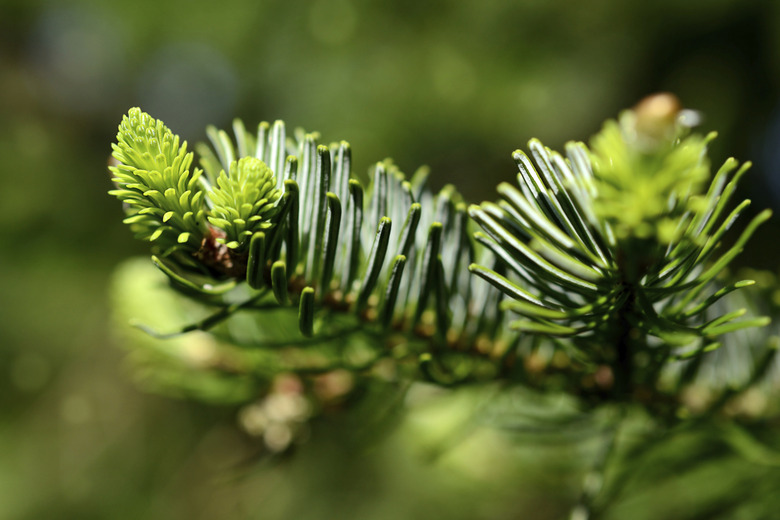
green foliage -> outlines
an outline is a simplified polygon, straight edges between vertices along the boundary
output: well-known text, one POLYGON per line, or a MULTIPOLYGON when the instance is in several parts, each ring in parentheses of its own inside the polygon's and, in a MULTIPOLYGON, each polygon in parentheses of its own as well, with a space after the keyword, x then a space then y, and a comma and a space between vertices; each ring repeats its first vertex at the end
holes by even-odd
POLYGON ((504 200, 472 207, 469 212, 485 231, 477 239, 490 248, 515 277, 511 279, 481 265, 471 265, 471 271, 487 280, 512 299, 501 306, 521 316, 510 327, 525 333, 574 338, 570 345, 575 359, 589 366, 610 366, 616 393, 630 395, 640 386, 654 388, 665 364, 675 360, 718 348, 717 336, 743 328, 768 324, 766 317, 735 321, 745 314, 745 308, 714 316, 707 312, 713 304, 732 291, 751 285, 753 280, 742 280, 721 286, 714 282, 741 250, 758 225, 771 217, 768 209, 753 218, 734 245, 723 251, 723 235, 750 203, 746 200, 728 215, 723 213, 746 167, 739 169, 732 158, 719 170, 707 192, 702 193, 709 173, 706 152, 707 139, 688 132, 674 114, 652 114, 646 105, 659 102, 657 97, 622 115, 620 123, 609 121, 593 140, 592 153, 582 143, 569 143, 565 157, 533 140, 529 144, 534 162, 520 150, 513 153, 519 168, 518 189, 504 182, 497 188, 504 200))
POLYGON ((248 247, 249 240, 255 232, 263 231, 267 232, 274 224, 270 221, 277 211, 275 204, 281 195, 275 187, 277 181, 267 165, 258 159, 251 157, 243 157, 239 160, 231 162, 229 175, 222 171, 217 180, 218 188, 209 192, 209 197, 213 204, 208 220, 212 225, 225 231, 226 236, 216 239, 220 243, 225 244, 228 248, 239 251, 248 247))
MULTIPOLYGON (((647 411, 660 424, 694 424, 724 412, 737 398, 776 375, 776 340, 754 330, 769 323, 769 317, 739 318, 762 309, 740 293, 754 285, 753 279, 731 279, 727 269, 758 226, 771 216, 768 210, 753 217, 729 246, 724 238, 750 201, 727 210, 746 167, 729 158, 711 180, 707 146, 712 138, 691 132, 690 117, 670 95, 658 95, 607 123, 590 144, 568 143, 562 155, 531 139, 528 152, 514 151, 518 184, 500 183, 498 201, 469 206, 451 185, 435 193, 427 187, 427 170, 421 168, 409 179, 388 159, 373 165, 367 186, 353 174, 348 143, 320 144, 319 135, 298 130, 289 136, 284 122, 261 123, 253 134, 238 120, 233 124, 233 137, 211 126, 207 131, 212 147, 198 145, 203 170, 188 171, 192 156, 165 127, 134 108, 122 123, 114 155, 120 164, 112 167, 120 188, 111 192, 127 204, 128 222, 140 236, 158 246, 152 260, 161 273, 135 272, 119 284, 121 291, 142 279, 167 278, 178 297, 156 313, 155 327, 175 330, 163 333, 139 324, 151 336, 136 355, 148 385, 159 390, 209 401, 244 402, 275 399, 279 378, 293 377, 302 388, 315 388, 326 378, 349 376, 348 394, 370 381, 397 382, 427 381, 442 386, 498 382, 540 390, 550 395, 566 394, 575 407, 605 409, 606 447, 593 464, 597 474, 607 466, 625 416, 644 422, 647 411), (739 375, 719 385, 711 366, 719 354, 739 358, 739 375), (703 405, 686 392, 691 388, 708 391, 703 405), (195 344, 182 341, 186 333, 198 334, 195 344), (173 342, 168 348, 152 347, 163 338, 173 342), (189 315, 191 323, 174 327, 189 315)), ((603 509, 610 498, 586 486, 575 514, 603 509)), ((754 452, 764 449, 747 435, 734 435, 723 441, 737 440, 754 452)), ((560 424, 585 422, 579 408, 560 424)), ((291 432, 314 410, 291 418, 291 432)))
MULTIPOLYGON (((288 313, 298 335, 274 337, 270 344, 305 344, 310 354, 324 348, 323 366, 342 365, 349 340, 334 349, 333 340, 374 336, 367 366, 387 357, 442 385, 499 378, 546 388, 565 388, 576 394, 630 398, 638 391, 660 392, 660 379, 668 364, 716 349, 719 335, 768 322, 767 317, 738 321, 745 309, 729 309, 713 317, 713 305, 731 292, 753 284, 752 280, 717 282, 757 226, 769 217, 768 210, 754 217, 734 245, 723 251, 723 235, 749 203, 745 201, 727 216, 724 212, 744 171, 732 158, 720 169, 706 192, 708 138, 690 132, 673 97, 659 94, 605 125, 589 149, 582 143, 569 143, 564 156, 533 140, 529 143, 531 157, 519 150, 512 154, 519 168, 518 187, 503 182, 498 188, 502 200, 468 208, 451 185, 435 194, 425 187, 426 170, 419 170, 410 181, 388 160, 374 165, 367 188, 352 175, 349 144, 320 145, 317 135, 299 131, 290 139, 282 122, 259 124, 257 134, 250 134, 239 120, 234 125, 235 143, 225 131, 207 129, 214 149, 199 145, 205 177, 188 173, 191 156, 163 124, 134 108, 123 121, 115 149, 117 182, 126 189, 111 192, 129 203, 130 225, 145 224, 143 238, 158 240, 176 224, 196 222, 189 207, 163 205, 175 198, 202 202, 205 191, 210 207, 198 211, 199 228, 177 234, 176 244, 154 259, 176 288, 220 310, 181 331, 214 328, 240 310, 265 309, 253 314, 258 326, 266 330, 271 308, 288 313), (189 249, 189 257, 171 255, 185 244, 200 244, 189 249), (525 365, 541 356, 543 367, 529 371, 525 365), (483 229, 471 236, 469 217, 483 229), (201 275, 234 280, 220 285, 201 275), (603 383, 594 387, 591 379, 599 372, 603 383), (550 371, 566 375, 564 380, 548 376, 550 371), (557 351, 557 365, 549 364, 557 351)), ((252 337, 251 344, 262 350, 264 340, 252 337)))
POLYGON ((117 135, 117 143, 113 145, 113 156, 119 163, 110 167, 117 189, 109 192, 125 203, 127 216, 124 221, 135 231, 136 237, 153 243, 154 251, 163 256, 168 256, 177 252, 183 252, 178 258, 184 258, 198 250, 201 238, 206 231, 204 192, 199 182, 201 170, 190 171, 193 154, 186 151, 186 145, 163 124, 137 108, 132 108, 123 119, 117 135))
POLYGON ((618 239, 624 241, 632 237, 640 240, 652 238, 665 245, 675 240, 681 231, 678 220, 682 214, 691 209, 709 178, 709 163, 705 146, 714 136, 688 135, 689 129, 677 119, 680 109, 668 96, 659 95, 644 102, 634 110, 624 112, 618 121, 608 121, 600 133, 593 139, 591 156, 595 178, 594 212, 597 219, 606 221, 618 239))

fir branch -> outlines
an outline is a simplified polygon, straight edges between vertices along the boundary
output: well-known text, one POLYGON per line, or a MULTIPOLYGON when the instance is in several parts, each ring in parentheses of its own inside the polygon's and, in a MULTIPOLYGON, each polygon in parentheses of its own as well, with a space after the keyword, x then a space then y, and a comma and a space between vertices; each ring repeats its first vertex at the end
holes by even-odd
MULTIPOLYGON (((512 155, 518 167, 517 185, 499 184, 501 200, 468 207, 451 185, 434 194, 426 186, 427 171, 419 170, 409 181, 389 159, 372 166, 367 187, 352 174, 351 149, 347 143, 319 144, 319 134, 296 131, 290 138, 283 122, 261 123, 253 135, 238 119, 233 125, 234 137, 211 126, 207 132, 213 148, 198 146, 205 175, 188 170, 192 157, 166 127, 134 108, 123 122, 114 152, 121 164, 112 169, 130 194, 111 192, 127 201, 156 208, 164 202, 144 185, 163 177, 172 189, 198 191, 198 234, 176 235, 178 247, 159 251, 156 262, 177 290, 220 308, 219 321, 230 317, 233 309, 253 314, 262 323, 268 310, 285 309, 310 347, 358 327, 414 349, 420 361, 420 375, 448 385, 469 381, 480 372, 479 359, 493 366, 486 378, 509 377, 533 386, 560 385, 544 374, 559 371, 567 374, 566 388, 579 395, 608 393, 611 397, 630 398, 637 387, 656 389, 668 363, 715 349, 719 335, 767 323, 767 318, 738 319, 745 313, 731 308, 712 316, 720 298, 751 284, 749 279, 726 287, 712 286, 769 212, 757 215, 732 247, 721 253, 722 238, 749 202, 726 214, 725 209, 745 168, 729 159, 706 190, 709 167, 705 149, 712 136, 702 137, 679 123, 677 101, 661 96, 624 113, 617 122, 608 122, 589 148, 581 143, 569 143, 563 156, 532 139, 528 155, 519 150, 512 155), (554 368, 534 338, 540 336, 569 360, 554 368), (518 358, 547 360, 534 370, 507 369, 518 358), (606 365, 611 375, 600 379, 602 387, 591 388, 589 379, 606 365), (144 133, 165 136, 158 148, 137 136, 144 133), (635 365, 642 355, 650 360, 640 372, 635 365), (233 296, 242 285, 249 291, 236 301, 233 296), (474 234, 468 217, 483 230, 474 234)), ((165 221, 143 220, 159 241, 166 222, 196 222, 186 207, 166 208, 165 221)), ((203 329, 209 318, 183 330, 203 329)))
MULTIPOLYGON (((193 257, 208 269, 247 283, 258 291, 269 286, 275 301, 266 304, 297 312, 300 333, 325 342, 338 331, 324 322, 333 311, 352 316, 352 323, 380 331, 390 329, 408 337, 415 345, 421 337, 428 346, 419 352, 466 348, 478 356, 502 358, 501 346, 516 334, 501 324, 505 314, 473 305, 470 295, 484 293, 486 284, 462 268, 475 260, 477 249, 469 236, 465 204, 451 185, 434 195, 425 186, 426 175, 422 170, 409 182, 391 161, 378 162, 372 169, 370 185, 364 187, 351 173, 351 151, 345 141, 328 147, 318 144, 318 135, 299 132, 290 140, 282 122, 259 124, 257 136, 248 135, 242 122, 234 123, 235 143, 226 132, 210 128, 207 132, 214 149, 198 146, 207 180, 202 183, 211 206, 203 211, 211 227, 193 257), (485 349, 485 331, 498 350, 485 349)), ((201 290, 208 301, 212 299, 211 285, 187 273, 186 263, 179 272, 160 258, 158 264, 174 286, 190 294, 201 290)), ((225 306, 218 314, 220 322, 233 310, 246 307, 240 303, 225 306)), ((181 330, 196 330, 217 322, 208 318, 181 330)))
MULTIPOLYGON (((372 166, 365 186, 353 174, 349 143, 321 144, 318 133, 288 132, 283 122, 260 123, 255 134, 236 119, 232 136, 211 126, 206 131, 212 146, 198 145, 202 170, 190 168, 194 156, 167 127, 135 107, 124 117, 114 146, 114 195, 125 203, 126 221, 140 239, 152 241, 153 263, 183 300, 200 303, 202 317, 169 333, 136 324, 154 338, 172 338, 187 333, 208 330, 206 355, 196 349, 151 347, 146 368, 154 384, 205 398, 247 402, 280 373, 291 372, 303 378, 340 370, 368 376, 384 360, 406 371, 406 379, 429 381, 443 387, 498 380, 573 394, 581 405, 616 403, 609 438, 571 518, 595 517, 621 489, 622 480, 601 489, 608 464, 620 453, 616 434, 631 404, 650 411, 660 423, 673 424, 693 414, 700 423, 729 408, 748 389, 780 378, 777 332, 770 339, 754 330, 769 323, 768 317, 749 317, 761 311, 744 293, 754 285, 753 279, 730 280, 725 273, 757 228, 772 215, 768 210, 755 215, 729 248, 723 239, 751 202, 743 201, 729 211, 737 184, 749 166, 729 158, 710 182, 707 146, 714 135, 701 136, 685 125, 677 99, 659 94, 608 122, 590 144, 568 143, 562 155, 533 140, 512 155, 518 169, 517 184, 499 183, 500 201, 468 206, 452 185, 435 193, 426 186, 427 170, 420 169, 409 179, 388 159, 372 166), (687 401, 683 388, 700 383, 718 394, 701 411, 687 401)), ((750 459, 770 452, 740 430, 723 436, 750 459)))
POLYGON ((694 356, 717 347, 715 337, 741 328, 767 325, 768 317, 736 321, 745 311, 734 311, 706 319, 702 313, 723 295, 753 283, 748 280, 700 298, 741 250, 756 228, 772 214, 768 210, 756 215, 733 246, 714 260, 723 236, 750 201, 746 201, 724 219, 719 218, 744 168, 727 184, 728 174, 736 168, 736 161, 730 159, 718 173, 708 191, 702 194, 709 171, 705 147, 712 136, 689 135, 689 129, 678 122, 679 106, 669 95, 660 95, 623 114, 618 122, 610 121, 593 140, 591 153, 584 144, 568 144, 566 158, 533 140, 529 144, 534 161, 519 150, 514 155, 519 168, 518 189, 503 182, 497 189, 504 199, 499 205, 488 202, 470 208, 469 213, 485 232, 476 238, 490 247, 511 272, 509 277, 474 263, 469 269, 513 299, 502 307, 521 316, 511 327, 528 333, 571 337, 594 364, 611 366, 617 394, 629 395, 637 383, 656 387, 656 370, 645 371, 643 377, 635 376, 636 357, 642 355, 668 361, 679 345, 694 356))

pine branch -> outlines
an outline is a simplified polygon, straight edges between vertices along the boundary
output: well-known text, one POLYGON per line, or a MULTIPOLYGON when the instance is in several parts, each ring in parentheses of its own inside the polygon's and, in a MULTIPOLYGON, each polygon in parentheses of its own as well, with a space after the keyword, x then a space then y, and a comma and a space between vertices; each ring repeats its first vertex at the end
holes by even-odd
POLYGON ((750 279, 723 285, 717 280, 770 212, 762 212, 752 220, 732 247, 723 251, 723 236, 750 202, 746 200, 728 215, 725 210, 746 167, 727 160, 705 192, 710 169, 705 148, 713 136, 700 137, 682 123, 675 99, 659 95, 605 125, 589 147, 581 143, 569 143, 563 156, 532 139, 528 155, 518 149, 513 155, 519 170, 516 186, 502 182, 497 188, 502 200, 468 207, 451 185, 434 194, 426 186, 427 171, 421 169, 409 181, 389 159, 375 165, 365 186, 351 172, 351 149, 346 142, 322 146, 318 135, 299 131, 289 138, 284 123, 261 123, 254 135, 238 120, 233 125, 234 137, 211 126, 207 132, 213 148, 198 145, 203 170, 188 171, 193 156, 165 126, 133 108, 120 126, 113 170, 120 188, 111 192, 127 204, 128 221, 141 237, 157 244, 155 263, 178 291, 221 310, 177 331, 207 330, 242 312, 267 325, 275 309, 294 317, 299 336, 266 340, 269 345, 299 344, 302 337, 313 353, 317 344, 331 352, 334 338, 360 331, 379 338, 372 350, 390 350, 391 357, 417 360, 418 375, 446 386, 477 380, 504 378, 539 388, 557 387, 587 398, 627 400, 661 391, 668 365, 703 355, 719 346, 718 336, 768 323, 767 317, 738 320, 746 311, 729 308, 713 316, 730 294, 752 284, 750 279))
MULTIPOLYGON (((423 376, 447 380, 444 357, 454 356, 479 365, 484 358, 494 377, 515 334, 502 324, 505 313, 499 309, 498 294, 463 268, 478 258, 488 262, 491 255, 472 242, 467 224, 466 205, 451 185, 435 195, 426 188, 427 173, 422 169, 409 182, 390 160, 374 165, 369 186, 362 185, 351 173, 351 152, 348 144, 320 145, 316 134, 301 133, 289 139, 283 122, 259 125, 256 137, 247 133, 242 123, 235 122, 235 144, 226 132, 208 129, 214 150, 199 145, 206 181, 203 185, 211 204, 203 213, 210 226, 191 256, 216 278, 205 281, 188 259, 164 255, 157 262, 174 287, 208 301, 214 300, 215 284, 226 276, 244 282, 255 291, 269 290, 274 299, 263 304, 268 308, 285 308, 297 313, 299 333, 327 343, 338 332, 330 322, 334 312, 347 316, 349 330, 356 326, 386 334, 385 343, 397 344, 401 337, 421 358, 423 376), (471 295, 487 298, 489 306, 476 305, 471 295)), ((246 307, 239 302, 178 331, 206 330, 246 307)), ((470 380, 468 373, 457 380, 470 380)))
MULTIPOLYGON (((743 316, 778 312, 775 295, 747 296, 755 288, 753 278, 731 279, 726 271, 771 211, 758 212, 728 247, 727 234, 751 203, 731 204, 739 181, 749 166, 729 158, 711 181, 707 145, 715 136, 694 134, 675 97, 658 94, 606 124, 589 144, 569 143, 561 155, 535 140, 511 154, 518 168, 516 185, 504 181, 496 188, 501 200, 468 206, 452 185, 434 194, 426 185, 427 171, 421 168, 408 180, 389 159, 372 166, 368 185, 353 176, 350 146, 344 141, 324 146, 318 134, 297 131, 289 137, 284 122, 261 123, 254 134, 236 119, 232 135, 212 127, 206 129, 211 145, 197 145, 202 170, 190 167, 194 156, 165 125, 134 107, 121 122, 111 168, 117 188, 109 192, 124 203, 127 222, 138 238, 152 243, 152 261, 173 291, 143 281, 134 265, 122 288, 126 292, 148 290, 161 307, 184 307, 190 323, 162 333, 136 322, 152 338, 141 360, 145 379, 158 389, 208 400, 245 403, 271 392, 280 374, 308 380, 342 371, 352 375, 429 381, 444 387, 499 381, 576 397, 576 414, 563 423, 580 422, 587 406, 600 406, 609 416, 605 449, 597 455, 572 518, 594 518, 607 508, 627 480, 622 468, 611 478, 613 468, 657 445, 669 429, 655 429, 626 449, 617 435, 630 411, 651 416, 658 424, 696 426, 721 413, 761 415, 738 403, 752 389, 773 385, 780 377, 777 328, 759 332, 770 318, 743 316), (703 406, 685 393, 702 385, 711 393, 703 406), (394 375, 378 375, 389 362, 394 375)), ((724 440, 749 459, 774 461, 776 454, 737 426, 723 432, 724 440)), ((297 429, 308 413, 291 419, 297 429)), ((543 432, 560 431, 557 422, 543 432)))
POLYGON ((704 312, 723 296, 754 283, 747 279, 719 289, 714 282, 741 250, 758 225, 770 218, 769 210, 755 216, 732 247, 721 253, 723 235, 750 202, 745 201, 723 220, 722 215, 744 167, 728 183, 728 176, 738 165, 732 158, 721 169, 707 192, 703 193, 709 169, 705 148, 712 136, 701 138, 679 122, 679 106, 668 96, 658 96, 621 115, 620 122, 609 121, 593 140, 592 152, 582 143, 567 144, 565 157, 532 140, 529 144, 533 160, 519 150, 513 154, 519 169, 518 188, 502 182, 498 190, 503 199, 499 204, 488 202, 470 208, 470 214, 485 232, 477 238, 497 254, 510 273, 509 277, 475 264, 470 269, 511 298, 502 308, 522 316, 510 326, 525 333, 570 337, 593 365, 610 366, 613 394, 620 398, 631 397, 639 385, 655 389, 661 368, 668 362, 683 356, 699 355, 717 347, 716 336, 744 328, 767 325, 768 317, 737 321, 744 309, 709 318, 704 312), (649 370, 636 370, 639 359, 649 370))

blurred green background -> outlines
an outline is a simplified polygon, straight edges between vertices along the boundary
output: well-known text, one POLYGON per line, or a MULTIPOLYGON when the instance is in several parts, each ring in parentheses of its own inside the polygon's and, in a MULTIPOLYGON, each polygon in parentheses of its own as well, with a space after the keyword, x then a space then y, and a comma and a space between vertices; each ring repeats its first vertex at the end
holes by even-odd
MULTIPOLYGON (((105 193, 111 187, 106 165, 118 123, 129 107, 140 106, 192 143, 204 139, 206 123, 226 128, 237 115, 249 124, 276 119, 321 132, 326 141, 345 139, 351 143, 357 172, 390 155, 408 173, 423 163, 432 167, 434 187, 453 182, 472 203, 492 196, 495 183, 515 177, 510 153, 536 136, 555 149, 570 139, 585 140, 607 119, 651 92, 670 90, 704 116, 703 127, 721 134, 712 149, 716 163, 731 155, 756 163, 741 190, 760 209, 780 201, 780 2, 769 0, 552 1, 360 2, 353 0, 222 0, 218 2, 137 0, 131 2, 0 0, 0 367, 0 519, 193 518, 519 518, 531 510, 536 518, 559 518, 579 486, 566 461, 574 447, 532 447, 509 435, 484 428, 434 461, 430 456, 485 394, 434 395, 423 399, 390 437, 367 443, 355 439, 356 422, 346 418, 315 426, 311 441, 289 460, 252 464, 253 444, 232 426, 235 410, 173 400, 144 393, 134 387, 110 321, 109 286, 112 270, 123 258, 147 252, 121 223, 121 207, 105 193)), ((743 262, 776 271, 776 225, 769 224, 753 242, 743 262)))

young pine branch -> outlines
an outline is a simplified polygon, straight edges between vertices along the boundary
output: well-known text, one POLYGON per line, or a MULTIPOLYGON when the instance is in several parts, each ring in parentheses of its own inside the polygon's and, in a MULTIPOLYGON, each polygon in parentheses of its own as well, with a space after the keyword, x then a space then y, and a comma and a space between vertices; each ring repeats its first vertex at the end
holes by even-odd
MULTIPOLYGON (((207 132, 213 148, 199 144, 201 169, 191 169, 192 154, 166 126, 134 108, 120 124, 112 169, 117 189, 110 192, 125 203, 126 220, 138 237, 151 242, 155 263, 178 292, 219 310, 179 332, 208 329, 227 343, 281 357, 290 349, 303 350, 327 369, 334 359, 344 361, 355 344, 371 352, 366 363, 345 364, 364 371, 381 359, 389 359, 442 386, 470 381, 504 379, 541 388, 559 388, 597 401, 645 399, 664 392, 660 381, 668 366, 717 348, 723 334, 768 323, 768 318, 743 319, 741 308, 714 314, 730 296, 753 281, 722 282, 725 271, 769 211, 755 215, 731 247, 725 247, 723 237, 750 202, 728 209, 738 181, 746 169, 730 158, 709 182, 708 137, 694 133, 685 123, 687 115, 670 95, 658 95, 607 123, 591 144, 569 143, 562 155, 532 139, 528 154, 518 150, 512 154, 519 171, 516 184, 500 183, 498 201, 468 206, 451 185, 436 194, 426 187, 427 172, 421 169, 408 181, 389 159, 373 166, 366 186, 352 172, 351 149, 347 143, 320 144, 318 135, 298 132, 289 137, 284 123, 261 123, 253 134, 238 120, 233 125, 234 138, 212 127, 207 132), (295 323, 278 337, 248 339, 223 323, 241 315, 263 331, 279 323, 295 323)), ((267 378, 267 370, 248 357, 235 370, 267 378)))

